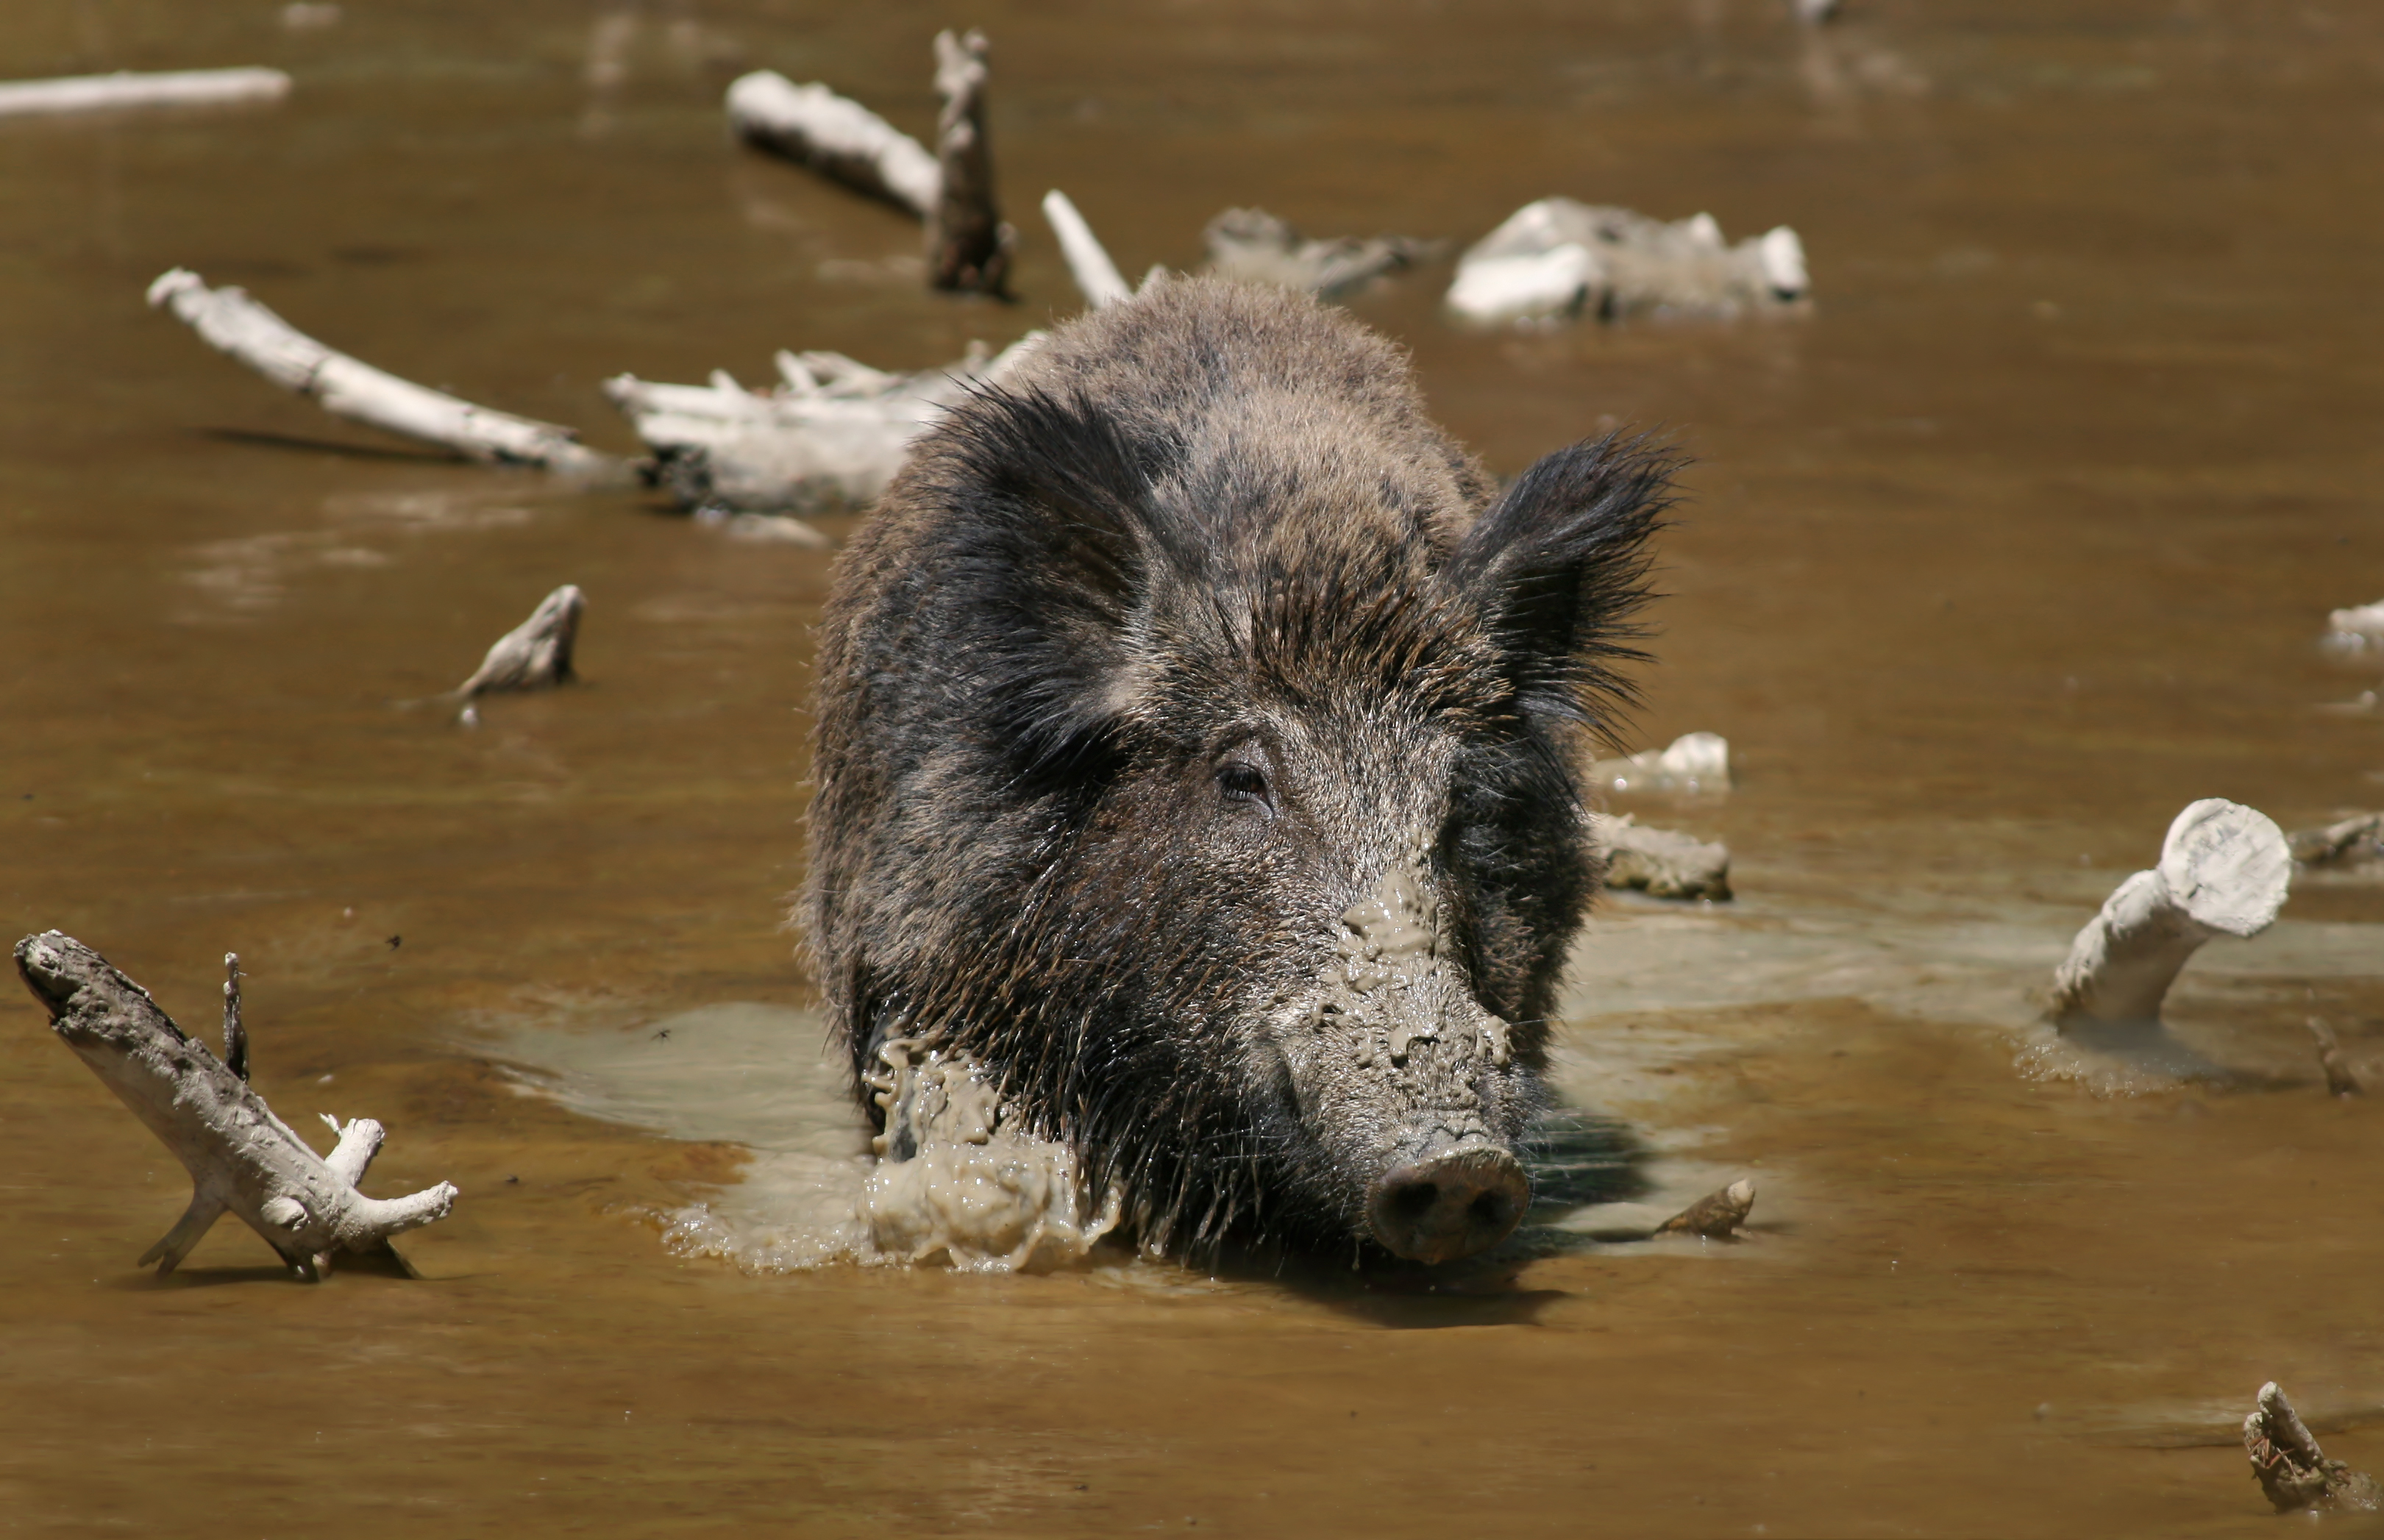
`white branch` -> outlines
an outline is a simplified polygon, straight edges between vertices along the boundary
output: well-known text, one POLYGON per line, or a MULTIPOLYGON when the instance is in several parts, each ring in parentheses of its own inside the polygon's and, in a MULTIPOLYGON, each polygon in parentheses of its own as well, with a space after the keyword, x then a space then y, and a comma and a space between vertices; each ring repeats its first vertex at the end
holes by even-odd
POLYGON ((184 1035, 144 990, 84 945, 54 931, 26 938, 14 949, 20 977, 51 1014, 53 1029, 189 1170, 195 1187, 190 1207, 172 1230, 139 1260, 171 1273, 223 1212, 238 1213, 302 1276, 319 1281, 340 1252, 392 1255, 391 1236, 446 1216, 458 1191, 447 1183, 394 1201, 367 1198, 354 1186, 380 1141, 380 1126, 362 1119, 346 1126, 329 1161, 318 1156, 274 1115, 262 1098, 203 1045, 184 1035))
POLYGON ((558 685, 573 678, 572 657, 577 626, 584 608, 584 597, 576 585, 565 584, 544 598, 528 619, 499 640, 489 650, 478 670, 453 693, 465 701, 491 691, 528 690, 558 685))
POLYGON ((943 173, 934 154, 868 109, 818 83, 796 85, 778 73, 765 70, 747 74, 730 84, 725 102, 734 130, 749 143, 785 155, 853 189, 888 200, 923 220, 932 219, 942 188, 943 173))
POLYGON ((2113 892, 2097 915, 2080 932, 2055 977, 2053 1016, 2061 1024, 2157 1021, 2165 994, 2192 953, 2215 935, 2250 938, 2271 925, 2288 892, 2291 863, 2284 837, 2274 822, 2256 811, 2217 798, 2192 803, 2172 821, 2157 867, 2132 875, 2113 892))
POLYGON ((837 354, 778 354, 782 384, 768 393, 748 391, 722 372, 707 386, 662 384, 623 374, 603 387, 657 457, 656 478, 688 506, 768 513, 866 507, 875 502, 902 463, 911 441, 973 385, 998 384, 1041 340, 1034 332, 990 359, 979 352, 947 368, 903 374, 877 370, 837 354))
POLYGON ((620 473, 617 460, 579 444, 572 429, 484 408, 376 369, 304 335, 239 288, 210 289, 196 274, 177 267, 160 276, 148 290, 148 304, 168 309, 209 343, 279 386, 310 398, 334 415, 482 461, 522 464, 593 478, 620 473))
POLYGON ((0 82, 0 116, 92 112, 143 107, 210 106, 280 100, 290 93, 291 78, 281 70, 260 68, 237 68, 198 70, 139 73, 128 72, 34 81, 0 82))
POLYGON ((1059 190, 1050 190, 1042 201, 1042 212, 1059 239, 1070 273, 1091 308, 1099 308, 1127 299, 1132 292, 1114 263, 1070 199, 1059 190))

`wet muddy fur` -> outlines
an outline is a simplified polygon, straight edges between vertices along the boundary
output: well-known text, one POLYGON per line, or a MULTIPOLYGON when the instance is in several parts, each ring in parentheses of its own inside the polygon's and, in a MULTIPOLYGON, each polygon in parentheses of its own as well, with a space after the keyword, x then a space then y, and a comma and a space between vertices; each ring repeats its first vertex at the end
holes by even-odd
POLYGON ((1421 1161, 1502 1159, 1540 1106, 1546 1025, 1563 958, 1596 887, 1576 768, 1630 689, 1620 677, 1672 465, 1663 453, 1608 438, 1551 453, 1504 491, 1428 419, 1404 355, 1347 316, 1300 296, 1210 280, 1173 280, 1062 327, 1004 389, 981 392, 921 440, 879 510, 839 562, 821 635, 813 862, 801 908, 817 978, 857 1069, 887 1037, 925 1037, 975 1058, 1038 1131, 1076 1147, 1095 1188, 1120 1187, 1127 1225, 1148 1248, 1198 1254, 1232 1239, 1347 1252, 1370 1246, 1369 1196, 1421 1161), (1360 1001, 1351 907, 1400 882, 1416 888, 1422 962, 1360 1001))

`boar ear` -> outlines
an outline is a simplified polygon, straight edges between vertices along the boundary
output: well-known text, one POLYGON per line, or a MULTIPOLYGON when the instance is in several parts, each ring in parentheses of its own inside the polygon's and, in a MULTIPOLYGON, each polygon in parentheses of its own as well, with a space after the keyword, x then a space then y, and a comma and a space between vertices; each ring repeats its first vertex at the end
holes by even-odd
POLYGON ((948 551, 943 579, 962 613, 975 720, 1030 778, 1086 769, 1101 756, 1126 697, 1132 660, 1126 637, 1135 614, 1169 552, 1149 490, 1181 451, 1164 441, 1139 437, 1083 397, 987 388, 955 412, 948 429, 961 476, 955 492, 965 509, 955 548, 948 551))
POLYGON ((1471 596, 1491 621, 1523 713, 1541 719, 1585 723, 1603 732, 1616 711, 1631 704, 1634 692, 1614 665, 1645 658, 1628 643, 1644 633, 1631 619, 1648 600, 1646 540, 1663 522, 1679 458, 1642 439, 1623 441, 1610 435, 1549 454, 1526 470, 1464 535, 1445 571, 1447 578, 1471 596))

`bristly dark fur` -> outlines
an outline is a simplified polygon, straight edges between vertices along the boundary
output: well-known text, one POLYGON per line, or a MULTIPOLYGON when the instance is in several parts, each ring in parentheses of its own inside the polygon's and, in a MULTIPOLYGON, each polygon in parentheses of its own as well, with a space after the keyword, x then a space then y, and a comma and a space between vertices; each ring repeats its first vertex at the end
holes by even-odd
MULTIPOLYGON (((1060 329, 1009 388, 980 392, 921 439, 882 507, 840 561, 823 625, 813 852, 802 913, 819 980, 857 1069, 888 1034, 933 1035, 999 1074, 1011 1107, 1078 1149, 1096 1185, 1118 1184, 1147 1245, 1198 1249, 1234 1236, 1348 1246, 1360 1160, 1325 1136, 1266 1036, 1269 1004, 1311 975, 1339 914, 1397 839, 1423 841, 1446 930, 1482 1006, 1512 1025, 1520 1076, 1539 1067, 1561 961, 1596 887, 1576 774, 1582 747, 1630 697, 1620 675, 1673 461, 1643 444, 1603 439, 1549 455, 1498 496, 1487 476, 1426 418, 1403 356, 1339 312, 1273 292, 1180 280, 1060 329), (1221 802, 1216 765, 1237 754, 1264 760, 1278 807, 1221 802)), ((1519 1131, 1536 1087, 1497 1087, 1495 1115, 1519 1131)))

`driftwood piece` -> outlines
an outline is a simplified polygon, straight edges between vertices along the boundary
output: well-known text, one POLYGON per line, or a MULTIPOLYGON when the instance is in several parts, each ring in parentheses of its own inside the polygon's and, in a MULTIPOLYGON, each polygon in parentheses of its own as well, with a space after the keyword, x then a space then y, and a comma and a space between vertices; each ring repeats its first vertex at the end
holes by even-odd
POLYGON ((1388 235, 1371 238, 1308 239, 1287 222, 1260 208, 1235 208, 1220 213, 1203 230, 1211 271, 1223 277, 1312 292, 1327 298, 1350 291, 1379 276, 1405 268, 1442 249, 1440 243, 1388 235))
MULTIPOLYGON (((788 514, 874 504, 900 466, 912 439, 972 388, 999 382, 1040 341, 1034 332, 996 356, 977 348, 955 366, 913 373, 882 371, 833 353, 778 354, 781 386, 768 393, 751 391, 718 370, 708 386, 664 384, 622 375, 605 383, 605 394, 625 413, 655 456, 651 477, 686 507, 731 513, 788 514)), ((826 538, 800 525, 818 545, 826 538)))
MULTIPOLYGON (((365 1118, 333 1125, 339 1138, 330 1155, 318 1156, 281 1122, 239 1074, 177 1026, 144 990, 83 944, 55 931, 26 938, 14 949, 20 977, 51 1014, 53 1029, 182 1162, 193 1179, 194 1196, 180 1223, 140 1258, 138 1266, 156 1262, 160 1276, 171 1273, 224 1212, 236 1213, 271 1245, 299 1277, 318 1282, 341 1252, 396 1258, 390 1237, 446 1216, 458 1192, 450 1183, 390 1201, 366 1198, 355 1188, 385 1137, 381 1124, 365 1118)), ((228 1025, 236 1012, 236 988, 227 980, 228 1025)))
POLYGON ((936 81, 940 99, 937 133, 939 188, 928 223, 927 260, 930 284, 938 289, 1006 298, 1016 232, 1000 217, 985 111, 988 44, 982 31, 973 30, 963 36, 946 30, 935 37, 936 81))
POLYGON ((528 465, 567 475, 603 479, 625 472, 620 461, 579 444, 571 428, 490 410, 395 377, 336 351, 299 331, 238 287, 211 289, 195 273, 175 267, 155 280, 146 293, 150 305, 168 309, 213 346, 284 388, 310 398, 333 415, 485 462, 528 465))
POLYGON ((1739 1226, 1746 1223, 1746 1216, 1755 1211, 1755 1182, 1743 1177, 1718 1192, 1709 1192, 1655 1228, 1658 1236, 1700 1236, 1708 1240, 1731 1240, 1736 1238, 1739 1226))
POLYGON ((1728 878, 1729 854, 1726 847, 1674 831, 1638 826, 1631 814, 1620 816, 1591 813, 1591 838, 1605 852, 1608 863, 1605 884, 1609 888, 1638 888, 1654 897, 1729 900, 1732 896, 1728 878))
POLYGON ((2347 866, 2384 858, 2384 812, 2359 813, 2319 829, 2295 831, 2287 837, 2292 860, 2305 866, 2347 866))
POLYGON ((1589 780, 1597 789, 1620 793, 1664 792, 1690 794, 1727 792, 1731 786, 1728 742, 1719 734, 1695 731, 1682 736, 1661 751, 1645 751, 1623 759, 1596 761, 1590 766, 1589 780))
POLYGON ((198 106, 274 102, 288 96, 292 81, 284 71, 261 68, 236 68, 182 71, 130 72, 0 82, 0 117, 99 112, 141 108, 198 106))
POLYGON ((250 1079, 248 1043, 242 1016, 241 976, 237 954, 228 952, 225 957, 226 981, 224 987, 223 1031, 225 1049, 223 1059, 226 1067, 245 1085, 250 1079))
POLYGON ((2269 1381, 2259 1393, 2255 1410, 2243 1420, 2242 1441, 2255 1477, 2278 1513, 2309 1509, 2343 1512, 2371 1512, 2384 1509, 2384 1484, 2340 1460, 2328 1459, 2277 1383, 2269 1381))
POLYGON ((816 82, 798 85, 776 71, 763 70, 743 75, 729 86, 725 104, 733 130, 746 143, 789 158, 855 191, 887 201, 923 220, 933 218, 944 176, 935 155, 865 107, 816 82))
POLYGON ((468 702, 483 694, 500 691, 524 691, 557 686, 574 679, 572 660, 577 627, 584 609, 584 596, 576 585, 565 584, 545 597, 527 620, 492 644, 477 671, 453 692, 453 697, 468 702))
POLYGON ((2340 1098, 2362 1094, 2365 1088, 2361 1077, 2342 1051, 2338 1038, 2330 1025, 2318 1017, 2307 1018, 2306 1025, 2312 1035, 2329 1094, 2340 1098))
POLYGON ((2055 978, 2052 1015, 2059 1025, 2156 1022, 2165 995, 2192 952, 2214 936, 2254 937, 2271 925, 2287 894, 2291 863, 2281 830, 2258 811, 2219 799, 2206 799, 2187 806, 2170 825, 2157 866, 2127 878, 2077 937, 2055 978))
POLYGON ((1057 189, 1046 192, 1041 209, 1059 240, 1066 265, 1089 307, 1097 309, 1129 298, 1132 292, 1110 255, 1071 200, 1057 189))
POLYGON ((1622 208, 1595 206, 1555 196, 1526 205, 1462 255, 1445 304, 1460 319, 1485 324, 1546 320, 1588 314, 1610 319, 1646 311, 1721 317, 1797 304, 1810 289, 1801 241, 1787 226, 1730 246, 1709 214, 1669 224, 1622 208))

